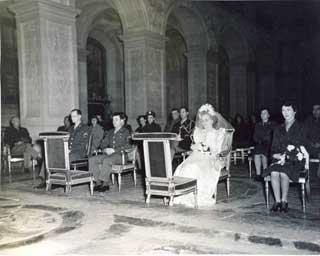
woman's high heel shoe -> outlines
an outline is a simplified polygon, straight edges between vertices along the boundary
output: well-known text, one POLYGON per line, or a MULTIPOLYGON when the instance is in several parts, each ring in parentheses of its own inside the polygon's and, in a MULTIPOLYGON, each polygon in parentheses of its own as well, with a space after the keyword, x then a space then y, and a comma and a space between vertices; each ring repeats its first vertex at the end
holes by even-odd
POLYGON ((287 213, 288 211, 288 202, 281 202, 281 212, 287 213))
POLYGON ((279 202, 275 202, 270 210, 270 211, 275 212, 277 212, 281 210, 281 203, 279 202))

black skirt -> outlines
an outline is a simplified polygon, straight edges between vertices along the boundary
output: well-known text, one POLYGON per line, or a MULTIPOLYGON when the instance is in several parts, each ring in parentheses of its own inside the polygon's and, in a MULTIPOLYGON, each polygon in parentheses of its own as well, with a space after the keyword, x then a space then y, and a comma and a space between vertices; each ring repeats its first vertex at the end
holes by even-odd
POLYGON ((264 170, 264 174, 263 175, 264 177, 270 175, 272 171, 273 172, 278 172, 287 174, 287 175, 291 181, 297 182, 299 178, 300 174, 300 172, 304 170, 305 163, 304 159, 303 161, 297 161, 287 162, 283 165, 277 164, 272 164, 264 170))

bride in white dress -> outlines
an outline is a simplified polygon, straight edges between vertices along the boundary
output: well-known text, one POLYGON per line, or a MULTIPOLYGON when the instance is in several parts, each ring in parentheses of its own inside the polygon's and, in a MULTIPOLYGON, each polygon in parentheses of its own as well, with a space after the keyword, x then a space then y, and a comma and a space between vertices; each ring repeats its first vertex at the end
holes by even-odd
MULTIPOLYGON (((232 126, 218 113, 214 111, 213 107, 209 104, 201 106, 197 114, 196 126, 193 133, 193 143, 191 147, 192 151, 191 155, 183 162, 178 166, 175 172, 175 176, 185 177, 197 179, 198 197, 198 206, 201 208, 209 208, 216 204, 216 199, 212 197, 214 193, 215 195, 221 169, 226 165, 223 159, 219 158, 218 154, 223 150, 225 150, 224 146, 226 129, 232 129, 232 126)), ((194 196, 191 194, 186 194, 175 198, 175 203, 182 204, 192 207, 194 206, 194 196)))

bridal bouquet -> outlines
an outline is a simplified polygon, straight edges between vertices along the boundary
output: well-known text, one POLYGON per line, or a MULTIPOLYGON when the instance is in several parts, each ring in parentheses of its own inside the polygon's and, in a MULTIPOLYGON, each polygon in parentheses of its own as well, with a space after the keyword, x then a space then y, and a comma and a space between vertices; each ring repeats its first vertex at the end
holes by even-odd
POLYGON ((300 146, 288 145, 284 154, 285 158, 285 162, 300 162, 304 160, 304 156, 305 148, 302 146, 300 146))

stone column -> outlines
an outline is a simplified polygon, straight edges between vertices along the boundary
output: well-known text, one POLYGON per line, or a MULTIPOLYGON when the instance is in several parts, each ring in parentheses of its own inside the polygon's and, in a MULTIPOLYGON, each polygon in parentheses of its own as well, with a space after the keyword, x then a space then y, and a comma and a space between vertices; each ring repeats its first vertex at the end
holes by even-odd
POLYGON ((219 94, 220 96, 219 87, 219 64, 218 53, 213 51, 210 51, 207 56, 207 99, 208 103, 212 104, 217 111, 221 111, 219 108, 219 94))
POLYGON ((143 114, 148 110, 153 110, 157 114, 156 118, 163 128, 166 118, 166 110, 165 61, 165 37, 159 34, 147 31, 143 31, 139 32, 126 33, 122 38, 124 42, 125 79, 125 98, 126 112, 132 125, 136 124, 136 118, 139 114, 143 114))
POLYGON ((87 76, 87 57, 88 51, 84 49, 78 49, 78 65, 79 93, 79 107, 82 112, 82 118, 85 123, 88 121, 88 97, 87 76))
POLYGON ((79 107, 78 75, 77 70, 77 54, 75 21, 75 17, 78 13, 76 9, 72 5, 73 1, 28 0, 23 0, 9 7, 16 15, 18 46, 20 93, 20 114, 22 125, 27 127, 33 137, 37 136, 39 132, 56 130, 58 126, 62 124, 64 116, 69 113, 72 108, 79 107))
POLYGON ((247 81, 247 67, 246 63, 230 63, 230 114, 233 118, 236 113, 239 113, 245 117, 247 116, 247 81))
POLYGON ((191 46, 188 52, 188 87, 189 109, 191 117, 196 114, 199 107, 207 102, 207 52, 205 47, 201 46, 191 46))

